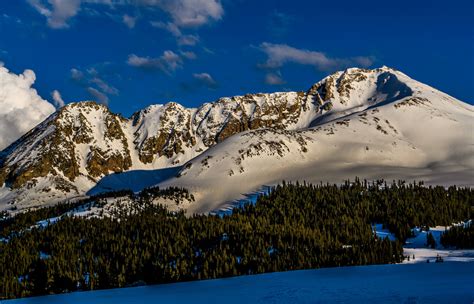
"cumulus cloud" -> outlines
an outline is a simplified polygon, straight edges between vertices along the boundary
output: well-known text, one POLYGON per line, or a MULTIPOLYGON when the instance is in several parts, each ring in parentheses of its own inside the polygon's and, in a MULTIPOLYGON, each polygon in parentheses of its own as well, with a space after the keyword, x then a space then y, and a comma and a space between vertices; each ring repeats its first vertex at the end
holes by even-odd
POLYGON ((218 85, 217 83, 209 73, 195 73, 194 75, 193 73, 193 78, 197 80, 199 83, 200 84, 206 87, 213 89, 218 87, 218 85))
POLYGON ((51 94, 51 95, 56 106, 56 107, 60 108, 64 106, 65 104, 64 100, 63 100, 61 95, 59 91, 58 90, 54 90, 51 94))
POLYGON ((149 57, 141 57, 134 54, 129 55, 127 62, 128 65, 138 68, 146 69, 151 70, 159 70, 167 74, 171 74, 173 72, 177 69, 182 67, 183 60, 179 55, 170 50, 166 50, 160 57, 153 58, 149 57))
POLYGON ((0 149, 3 149, 41 122, 55 111, 55 107, 47 101, 42 99, 32 87, 36 79, 35 73, 31 70, 26 70, 21 74, 17 75, 11 72, 6 68, 2 66, 0 69, 0 149))
POLYGON ((342 58, 330 58, 321 52, 295 48, 285 44, 275 44, 264 42, 259 47, 267 56, 267 61, 259 66, 263 68, 277 69, 288 63, 294 63, 312 66, 321 71, 332 71, 336 69, 347 67, 356 64, 365 67, 371 66, 374 60, 370 57, 342 58))

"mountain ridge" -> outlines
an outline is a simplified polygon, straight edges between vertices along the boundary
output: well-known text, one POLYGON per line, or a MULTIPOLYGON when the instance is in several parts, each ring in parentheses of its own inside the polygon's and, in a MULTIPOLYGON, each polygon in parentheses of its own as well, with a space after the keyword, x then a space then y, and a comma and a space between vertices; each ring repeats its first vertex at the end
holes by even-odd
MULTIPOLYGON (((291 154, 305 166, 305 160, 315 161, 313 155, 315 150, 320 155, 338 155, 338 151, 331 148, 332 142, 327 139, 344 129, 342 138, 346 138, 349 126, 355 126, 353 138, 360 138, 361 142, 346 143, 349 150, 363 142, 363 149, 369 146, 365 137, 360 137, 360 132, 375 132, 374 138, 388 135, 392 140, 389 145, 396 143, 389 152, 398 151, 420 161, 427 158, 424 148, 414 152, 416 145, 408 140, 413 130, 404 129, 402 122, 408 119, 419 119, 431 123, 435 117, 443 120, 443 126, 451 126, 444 121, 462 118, 461 126, 453 125, 463 132, 465 143, 473 142, 468 133, 471 125, 465 117, 472 118, 474 111, 472 107, 430 87, 415 81, 399 71, 386 67, 372 70, 352 68, 331 75, 316 83, 306 92, 261 93, 221 98, 214 102, 204 104, 197 108, 186 108, 174 102, 163 105, 151 105, 127 118, 112 113, 104 106, 91 102, 70 104, 58 111, 3 151, 0 157, 0 199, 4 207, 15 206, 22 208, 56 202, 76 196, 82 196, 102 178, 112 173, 134 170, 147 170, 183 166, 177 177, 161 183, 161 187, 176 185, 193 188, 198 192, 196 205, 200 204, 199 193, 204 188, 212 188, 211 182, 204 181, 203 176, 217 174, 220 180, 211 179, 215 184, 243 174, 246 179, 254 179, 255 183, 229 196, 204 198, 223 202, 242 194, 270 181, 257 175, 262 174, 237 163, 257 159, 255 166, 264 168, 275 166, 285 168, 292 164, 286 157, 291 154), (220 163, 218 170, 213 167, 216 158, 231 159, 234 165, 220 163), (420 113, 418 117, 406 113, 408 108, 420 113), (310 148, 326 141, 326 147, 310 148), (279 165, 278 160, 288 162, 279 165), (195 182, 188 181, 192 175, 195 182), (201 162, 197 167, 196 160, 201 162)), ((383 155, 371 152, 368 162, 384 159, 383 155)), ((411 166, 417 161, 399 159, 400 164, 411 166)), ((340 162, 349 161, 352 156, 339 155, 340 162)), ((468 167, 472 165, 467 154, 464 164, 468 167)), ((423 142, 423 136, 414 140, 423 142)), ((199 213, 205 209, 195 208, 199 213)), ((386 137, 381 137, 382 142, 386 142, 386 137)), ((388 148, 380 145, 382 151, 388 148)))
MULTIPOLYGON (((235 135, 227 141, 208 150, 188 163, 175 178, 159 183, 159 187, 175 186, 184 187, 192 191, 197 202, 187 210, 191 213, 198 213, 225 208, 232 208, 234 200, 244 198, 243 194, 257 190, 263 185, 277 184, 283 180, 314 182, 341 182, 355 176, 370 179, 387 179, 422 180, 431 185, 455 185, 472 186, 474 179, 474 146, 473 129, 474 108, 435 89, 411 79, 400 71, 387 76, 387 68, 364 72, 378 75, 377 78, 391 87, 398 82, 409 88, 409 94, 394 92, 394 99, 388 94, 372 103, 358 104, 360 94, 353 94, 343 102, 352 108, 323 116, 315 126, 307 129, 285 132, 284 137, 273 130, 257 130, 235 135), (260 149, 258 156, 253 153, 255 145, 277 142, 284 152, 275 156, 270 144, 260 149), (297 135, 306 139, 302 144, 293 142, 297 135), (231 171, 238 174, 225 174, 231 171)), ((338 106, 337 91, 331 101, 338 106)), ((357 81, 351 91, 358 92, 357 81)))

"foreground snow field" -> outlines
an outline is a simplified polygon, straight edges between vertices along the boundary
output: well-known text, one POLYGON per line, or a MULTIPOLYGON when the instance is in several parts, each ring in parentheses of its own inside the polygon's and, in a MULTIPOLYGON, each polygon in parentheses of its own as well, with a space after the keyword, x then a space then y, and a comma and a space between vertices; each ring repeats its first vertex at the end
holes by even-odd
POLYGON ((472 286, 472 275, 474 271, 474 263, 446 262, 444 263, 427 263, 330 268, 323 269, 285 272, 202 281, 86 292, 80 292, 51 296, 6 301, 1 303, 30 303, 34 304, 51 303, 98 303, 102 304, 141 303, 271 303, 411 303, 474 303, 474 290, 472 286))

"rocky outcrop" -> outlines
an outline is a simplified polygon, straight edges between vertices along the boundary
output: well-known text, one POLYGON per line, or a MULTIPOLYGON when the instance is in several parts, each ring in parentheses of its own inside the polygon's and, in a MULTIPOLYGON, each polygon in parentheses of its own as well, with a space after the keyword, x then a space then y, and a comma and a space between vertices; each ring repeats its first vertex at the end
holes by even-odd
MULTIPOLYGON (((285 92, 265 94, 260 93, 221 98, 213 102, 205 103, 198 108, 186 108, 174 101, 163 105, 152 105, 134 114, 128 119, 112 113, 103 105, 92 102, 73 103, 64 107, 0 153, 0 185, 11 190, 39 187, 39 191, 49 192, 51 188, 59 189, 63 192, 75 192, 80 193, 107 174, 135 169, 157 169, 184 164, 209 148, 241 132, 271 129, 276 132, 300 130, 350 113, 354 109, 362 110, 378 102, 385 96, 385 102, 411 96, 411 90, 397 80, 397 73, 386 67, 374 70, 352 69, 332 74, 314 85, 306 92, 285 92)), ((266 141, 253 145, 251 153, 256 153, 264 146, 278 155, 283 155, 287 149, 278 141, 266 141)), ((402 109, 405 105, 429 103, 417 96, 397 103, 396 107, 402 109)), ((304 154, 307 149, 303 139, 298 137, 299 151, 304 154)), ((379 132, 390 130, 381 126, 379 132)))
POLYGON ((134 128, 134 143, 141 162, 148 164, 161 157, 171 159, 179 155, 184 155, 189 151, 203 151, 233 135, 244 131, 262 128, 270 128, 285 129, 290 128, 298 122, 302 112, 307 111, 311 108, 308 104, 310 101, 305 93, 288 92, 290 93, 252 94, 227 98, 222 98, 212 103, 207 103, 196 109, 187 109, 176 103, 171 103, 161 106, 151 106, 133 115, 131 120, 134 128))
POLYGON ((78 176, 83 175, 93 178, 97 178, 113 172, 127 171, 132 165, 127 139, 121 125, 127 121, 119 116, 111 113, 106 107, 92 102, 85 102, 68 105, 24 136, 5 151, 0 172, 0 184, 6 183, 10 187, 15 189, 24 187, 28 184, 35 184, 38 178, 49 176, 53 176, 55 181, 64 180, 63 189, 70 182, 74 182, 78 176))
POLYGON ((4 151, 0 165, 0 184, 5 184, 13 190, 37 184, 38 178, 48 176, 67 193, 78 177, 83 176, 92 181, 96 181, 107 174, 129 170, 134 167, 154 167, 153 163, 158 160, 168 165, 174 165, 186 160, 233 135, 243 131, 265 128, 287 129, 296 124, 302 112, 310 110, 306 93, 291 93, 253 94, 220 99, 212 103, 207 103, 196 109, 189 109, 173 102, 164 105, 152 106, 134 114, 129 120, 110 112, 108 108, 94 102, 75 103, 67 105, 4 151), (134 154, 140 163, 132 163, 134 154))

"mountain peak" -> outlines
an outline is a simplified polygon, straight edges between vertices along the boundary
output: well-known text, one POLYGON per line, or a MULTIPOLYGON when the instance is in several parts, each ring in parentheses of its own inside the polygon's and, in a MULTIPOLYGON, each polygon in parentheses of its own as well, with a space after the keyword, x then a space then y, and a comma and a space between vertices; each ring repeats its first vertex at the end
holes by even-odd
POLYGON ((351 68, 331 74, 315 84, 308 90, 307 94, 313 96, 313 100, 319 105, 326 119, 334 119, 334 113, 337 117, 377 105, 388 103, 410 96, 414 93, 408 83, 410 79, 404 74, 397 72, 393 69, 384 66, 380 68, 370 70, 358 68, 351 68))
POLYGON ((74 102, 66 104, 66 105, 59 110, 68 111, 70 111, 76 109, 92 109, 96 110, 103 109, 107 109, 108 111, 108 107, 106 105, 90 100, 86 100, 84 101, 74 102))
MULTIPOLYGON (((191 160, 197 157, 202 162, 199 167, 194 160, 192 170, 183 170, 197 179, 207 171, 211 151, 226 151, 219 159, 233 157, 232 164, 227 166, 229 175, 238 176, 249 170, 244 163, 251 159, 265 159, 264 163, 283 168, 292 163, 287 157, 292 156, 299 160, 314 159, 330 151, 337 155, 334 146, 352 150, 354 146, 346 143, 341 146, 341 141, 357 139, 365 150, 353 152, 360 156, 369 153, 375 160, 386 159, 383 146, 373 147, 377 140, 393 148, 388 153, 391 159, 398 159, 397 153, 418 160, 427 152, 411 143, 413 139, 406 136, 414 131, 402 127, 412 124, 405 119, 419 121, 423 120, 435 130, 440 130, 431 119, 438 116, 443 122, 442 127, 459 130, 459 126, 450 123, 458 120, 461 126, 467 117, 472 118, 472 107, 419 82, 391 68, 382 67, 372 70, 352 68, 332 74, 313 85, 307 92, 260 93, 221 98, 213 102, 205 103, 197 108, 186 108, 175 102, 149 106, 127 119, 110 112, 106 106, 90 101, 68 104, 1 153, 0 164, 0 201, 4 204, 18 204, 19 208, 54 202, 84 194, 106 175, 133 170, 150 170, 184 165, 187 169, 191 160), (280 163, 275 159, 285 159, 285 163, 280 163), (333 143, 327 139, 340 138, 333 143), (351 135, 345 129, 350 125, 351 135), (371 137, 360 136, 367 132, 371 137)), ((403 165, 410 165, 407 161, 399 160, 403 165)), ((353 159, 342 154, 341 159, 353 159)), ((260 167, 259 162, 250 166, 260 167)), ((423 141, 423 136, 415 140, 423 141)))

